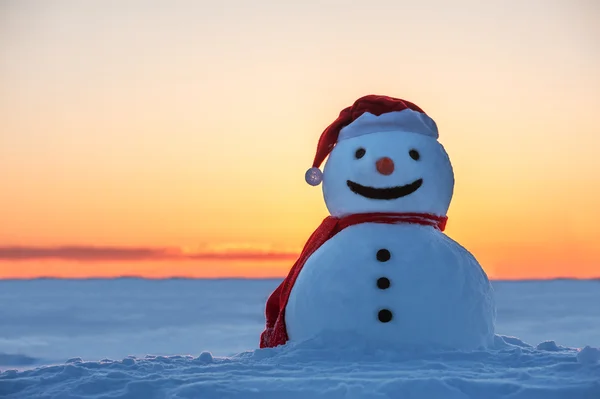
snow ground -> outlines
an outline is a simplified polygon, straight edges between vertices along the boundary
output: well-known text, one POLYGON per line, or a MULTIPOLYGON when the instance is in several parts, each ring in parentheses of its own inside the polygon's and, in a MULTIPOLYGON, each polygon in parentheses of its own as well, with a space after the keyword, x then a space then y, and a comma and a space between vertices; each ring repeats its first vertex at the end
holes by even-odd
POLYGON ((336 336, 282 348, 255 350, 264 321, 262 312, 266 298, 279 281, 273 280, 176 280, 154 281, 134 279, 114 280, 66 281, 54 280, 0 281, 0 398, 265 398, 595 398, 600 398, 600 353, 591 347, 579 352, 577 348, 600 345, 600 281, 494 282, 498 305, 497 333, 518 337, 534 346, 528 346, 515 339, 499 340, 497 348, 489 351, 416 353, 407 349, 348 344, 336 336))

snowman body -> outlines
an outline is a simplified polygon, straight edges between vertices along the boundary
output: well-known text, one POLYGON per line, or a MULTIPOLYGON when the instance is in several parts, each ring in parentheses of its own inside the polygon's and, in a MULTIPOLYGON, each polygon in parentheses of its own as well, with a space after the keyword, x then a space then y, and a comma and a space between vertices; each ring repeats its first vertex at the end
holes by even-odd
POLYGON ((322 245, 306 262, 292 289, 286 309, 286 324, 290 341, 302 341, 328 332, 339 333, 350 332, 358 334, 368 341, 402 345, 471 349, 488 346, 493 340, 495 308, 489 282, 484 272, 474 257, 464 248, 434 227, 409 224, 387 224, 365 223, 347 228, 322 245))
MULTIPOLYGON (((289 341, 303 341, 327 332, 360 334, 368 340, 403 345, 470 349, 488 346, 493 341, 496 312, 492 288, 484 271, 471 253, 434 226, 408 223, 391 224, 363 223, 345 228, 321 245, 306 261, 293 285, 285 309, 285 323, 289 341)), ((418 213, 445 217, 453 195, 454 175, 448 155, 439 142, 435 123, 424 114, 408 109, 377 116, 367 112, 340 131, 338 141, 331 151, 323 172, 323 191, 325 203, 331 215, 337 217, 365 213, 418 213)))

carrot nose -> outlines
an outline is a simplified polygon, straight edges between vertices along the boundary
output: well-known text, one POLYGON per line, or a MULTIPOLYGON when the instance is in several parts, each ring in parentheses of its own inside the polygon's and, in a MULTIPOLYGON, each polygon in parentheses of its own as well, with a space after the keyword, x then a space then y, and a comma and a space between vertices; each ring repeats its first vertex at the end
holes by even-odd
POLYGON ((378 172, 384 175, 389 175, 393 173, 394 169, 394 164, 393 160, 388 157, 383 157, 376 161, 376 168, 378 172))

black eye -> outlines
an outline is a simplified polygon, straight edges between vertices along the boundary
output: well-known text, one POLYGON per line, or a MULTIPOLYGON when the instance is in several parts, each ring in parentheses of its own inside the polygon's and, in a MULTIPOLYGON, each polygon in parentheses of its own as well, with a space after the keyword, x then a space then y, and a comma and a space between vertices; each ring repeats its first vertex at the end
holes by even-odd
POLYGON ((358 148, 360 149, 356 150, 355 155, 356 159, 360 159, 361 158, 365 155, 366 151, 366 150, 362 148, 358 148))
POLYGON ((420 156, 419 152, 417 150, 411 149, 409 152, 410 157, 414 160, 419 160, 420 156))

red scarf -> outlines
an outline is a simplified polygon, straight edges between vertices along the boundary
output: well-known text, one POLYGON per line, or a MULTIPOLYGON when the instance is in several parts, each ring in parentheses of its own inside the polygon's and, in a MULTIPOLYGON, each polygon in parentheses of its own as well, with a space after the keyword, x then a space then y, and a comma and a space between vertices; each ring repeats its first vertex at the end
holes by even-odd
POLYGON ((390 224, 411 223, 432 226, 443 232, 447 221, 447 216, 439 216, 423 213, 364 213, 350 215, 340 218, 330 216, 324 219, 321 224, 310 237, 304 247, 299 257, 284 280, 269 297, 266 304, 266 327, 260 338, 260 348, 273 347, 285 344, 288 340, 285 322, 285 309, 293 286, 306 261, 322 244, 347 227, 362 223, 379 223, 390 224))

